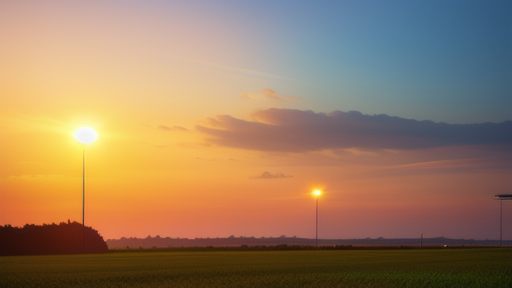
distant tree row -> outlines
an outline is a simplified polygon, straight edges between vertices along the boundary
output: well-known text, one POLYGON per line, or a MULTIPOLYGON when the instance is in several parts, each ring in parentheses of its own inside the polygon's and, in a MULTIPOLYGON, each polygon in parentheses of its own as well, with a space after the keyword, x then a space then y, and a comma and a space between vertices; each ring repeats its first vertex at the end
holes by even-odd
MULTIPOLYGON (((279 245, 286 245, 292 248, 316 246, 316 242, 314 238, 307 238, 287 237, 283 235, 279 237, 236 237, 232 235, 226 238, 194 238, 196 239, 161 237, 159 236, 153 237, 149 236, 145 238, 123 237, 119 239, 109 239, 106 241, 109 249, 139 249, 193 247, 259 247, 277 247, 282 250, 284 248, 279 245)), ((399 238, 387 239, 380 237, 374 239, 370 238, 352 239, 318 239, 319 246, 333 247, 343 249, 352 245, 364 247, 382 247, 387 246, 392 247, 433 247, 478 246, 499 246, 499 240, 448 239, 443 237, 429 238, 399 238)), ((512 240, 503 241, 503 246, 512 246, 512 240)))
POLYGON ((85 227, 84 234, 82 234, 83 229, 81 224, 76 222, 70 222, 69 219, 67 223, 63 222, 57 225, 56 223, 39 225, 27 224, 22 227, 13 227, 10 225, 0 226, 0 256, 21 255, 39 255, 62 254, 81 254, 83 250, 82 241, 82 235, 84 235, 85 243, 85 253, 105 253, 109 251, 106 243, 102 237, 98 232, 90 227, 85 227))

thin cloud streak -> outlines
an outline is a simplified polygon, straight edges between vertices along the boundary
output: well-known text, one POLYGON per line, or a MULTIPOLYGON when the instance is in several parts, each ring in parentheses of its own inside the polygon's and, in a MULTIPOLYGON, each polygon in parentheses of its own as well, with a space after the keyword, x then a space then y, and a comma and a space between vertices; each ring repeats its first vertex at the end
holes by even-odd
POLYGON ((269 88, 265 88, 258 92, 257 93, 251 92, 245 92, 240 95, 243 98, 251 100, 262 99, 267 99, 277 101, 292 101, 299 100, 299 98, 294 96, 283 96, 277 95, 277 93, 273 90, 269 88))
POLYGON ((291 178, 294 176, 288 175, 286 175, 281 172, 276 173, 274 174, 270 172, 266 171, 261 174, 261 175, 253 177, 249 177, 249 178, 254 179, 272 179, 287 178, 291 178))
POLYGON ((500 169, 512 169, 511 154, 506 154, 501 157, 484 157, 461 159, 439 160, 405 164, 400 165, 388 166, 382 169, 401 170, 434 170, 438 171, 447 170, 454 170, 458 171, 465 170, 477 170, 500 169))
POLYGON ((176 126, 171 127, 164 125, 160 125, 159 124, 158 129, 165 131, 184 131, 184 132, 189 130, 185 128, 184 127, 176 126))
POLYGON ((437 123, 430 121, 420 121, 384 115, 366 115, 353 111, 349 112, 335 111, 327 114, 310 111, 279 109, 268 109, 253 113, 254 121, 241 120, 228 115, 222 115, 209 119, 209 127, 203 126, 196 126, 197 130, 209 136, 207 141, 216 145, 251 150, 285 152, 302 152, 344 148, 411 150, 462 145, 512 145, 512 121, 497 123, 469 124, 457 124, 437 123))
POLYGON ((252 77, 261 78, 269 78, 283 80, 294 80, 287 77, 269 73, 248 69, 241 68, 212 62, 207 61, 203 61, 190 58, 183 58, 190 62, 201 65, 207 67, 224 71, 230 73, 243 75, 252 77))

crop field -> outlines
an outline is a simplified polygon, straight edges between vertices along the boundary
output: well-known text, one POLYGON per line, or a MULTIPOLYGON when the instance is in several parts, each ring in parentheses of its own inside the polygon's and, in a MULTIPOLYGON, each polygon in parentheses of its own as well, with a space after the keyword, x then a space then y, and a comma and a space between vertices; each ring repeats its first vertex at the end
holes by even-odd
POLYGON ((512 249, 508 248, 473 249, 395 250, 307 251, 271 251, 157 252, 126 252, 92 255, 35 256, 18 256, 0 257, 0 287, 259 287, 512 287, 512 249))

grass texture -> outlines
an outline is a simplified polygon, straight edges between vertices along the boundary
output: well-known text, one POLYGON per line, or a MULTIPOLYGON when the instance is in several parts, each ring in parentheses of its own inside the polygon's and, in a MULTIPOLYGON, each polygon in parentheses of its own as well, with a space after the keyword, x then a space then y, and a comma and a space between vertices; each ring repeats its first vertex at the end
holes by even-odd
POLYGON ((26 256, 0 257, 0 287, 209 287, 408 287, 512 287, 512 248, 491 248, 483 249, 394 250, 315 251, 181 252, 169 252, 115 253, 91 255, 26 256))

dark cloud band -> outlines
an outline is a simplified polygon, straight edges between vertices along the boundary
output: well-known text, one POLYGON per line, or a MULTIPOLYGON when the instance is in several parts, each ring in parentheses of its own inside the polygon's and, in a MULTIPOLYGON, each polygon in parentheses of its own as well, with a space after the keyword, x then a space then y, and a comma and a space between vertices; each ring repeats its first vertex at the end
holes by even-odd
POLYGON ((212 127, 196 126, 199 131, 210 136, 208 141, 224 146, 245 149, 263 151, 302 152, 326 149, 347 148, 356 147, 368 149, 395 149, 408 150, 463 145, 476 145, 499 144, 512 145, 512 121, 497 123, 467 124, 457 124, 437 123, 430 121, 420 121, 384 115, 364 115, 359 112, 350 112, 334 111, 327 114, 308 111, 281 109, 270 109, 257 112, 253 114, 255 121, 248 121, 237 119, 227 115, 218 116, 209 120, 212 127))

